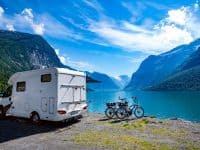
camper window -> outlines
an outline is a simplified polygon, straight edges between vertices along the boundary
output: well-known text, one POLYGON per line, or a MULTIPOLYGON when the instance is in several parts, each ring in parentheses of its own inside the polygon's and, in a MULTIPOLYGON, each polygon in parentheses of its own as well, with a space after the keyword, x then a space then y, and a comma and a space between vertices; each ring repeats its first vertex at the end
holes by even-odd
POLYGON ((51 82, 51 74, 44 74, 42 75, 41 76, 41 82, 51 82))
POLYGON ((26 82, 17 82, 16 92, 17 90, 17 92, 21 92, 25 91, 26 87, 26 82))

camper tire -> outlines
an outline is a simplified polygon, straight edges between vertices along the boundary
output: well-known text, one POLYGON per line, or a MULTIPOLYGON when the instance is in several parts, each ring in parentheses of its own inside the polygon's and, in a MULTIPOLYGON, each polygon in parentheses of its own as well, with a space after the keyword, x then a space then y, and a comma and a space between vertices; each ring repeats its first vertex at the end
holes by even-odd
POLYGON ((32 112, 31 115, 30 120, 31 118, 31 122, 35 124, 39 124, 40 122, 40 118, 38 113, 36 112, 32 112))
POLYGON ((5 117, 5 113, 4 108, 3 106, 0 106, 0 119, 4 118, 5 117))

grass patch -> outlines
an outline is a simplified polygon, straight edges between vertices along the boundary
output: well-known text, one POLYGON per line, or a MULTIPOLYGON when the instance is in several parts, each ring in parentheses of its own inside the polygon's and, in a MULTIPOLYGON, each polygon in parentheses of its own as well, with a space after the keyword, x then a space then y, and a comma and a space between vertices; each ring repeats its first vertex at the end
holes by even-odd
POLYGON ((136 123, 138 124, 134 123, 122 123, 120 126, 121 128, 129 130, 144 130, 145 126, 144 124, 136 123))
POLYGON ((157 122, 149 118, 142 118, 144 119, 132 120, 134 121, 123 122, 125 121, 121 122, 113 123, 113 121, 107 121, 99 123, 102 124, 108 127, 115 129, 122 129, 133 130, 137 130, 141 131, 145 129, 147 124, 157 124, 157 123, 161 124, 164 122, 157 122))
POLYGON ((146 124, 149 124, 151 122, 147 119, 140 119, 142 120, 138 120, 131 122, 121 123, 120 126, 122 128, 130 130, 144 130, 146 126, 146 124))
POLYGON ((173 138, 183 137, 189 134, 190 134, 190 132, 182 129, 178 129, 174 130, 167 128, 151 128, 147 129, 150 130, 153 134, 166 136, 175 137, 173 138))
POLYGON ((110 149, 121 150, 134 150, 138 149, 145 150, 155 150, 159 149, 166 150, 170 150, 174 148, 167 146, 169 145, 164 144, 151 142, 140 139, 131 135, 122 134, 120 135, 116 135, 112 133, 105 131, 100 132, 99 130, 98 132, 92 131, 87 131, 85 132, 78 134, 80 135, 75 136, 73 140, 74 140, 75 143, 81 145, 99 147, 103 148, 105 147, 110 149))

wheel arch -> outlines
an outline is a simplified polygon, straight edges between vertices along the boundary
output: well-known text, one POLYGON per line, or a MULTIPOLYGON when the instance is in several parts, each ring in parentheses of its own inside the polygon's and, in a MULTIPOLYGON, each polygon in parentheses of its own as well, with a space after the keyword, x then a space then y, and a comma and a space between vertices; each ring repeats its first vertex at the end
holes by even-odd
POLYGON ((32 111, 30 114, 30 118, 35 114, 37 114, 40 118, 40 114, 36 111, 32 111))

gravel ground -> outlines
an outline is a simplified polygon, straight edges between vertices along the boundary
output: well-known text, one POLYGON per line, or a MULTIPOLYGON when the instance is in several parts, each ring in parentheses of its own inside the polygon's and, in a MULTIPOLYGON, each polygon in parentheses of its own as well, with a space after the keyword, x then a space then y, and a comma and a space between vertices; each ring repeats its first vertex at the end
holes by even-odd
POLYGON ((103 115, 99 114, 85 114, 83 118, 79 120, 65 123, 42 122, 40 125, 34 125, 25 119, 21 119, 12 117, 8 117, 4 120, 0 120, 0 150, 44 150, 53 150, 57 149, 62 150, 77 150, 110 149, 180 149, 200 149, 200 124, 188 122, 180 120, 163 120, 154 118, 146 117, 142 119, 137 120, 133 118, 129 120, 122 121, 116 120, 107 120, 103 115))

